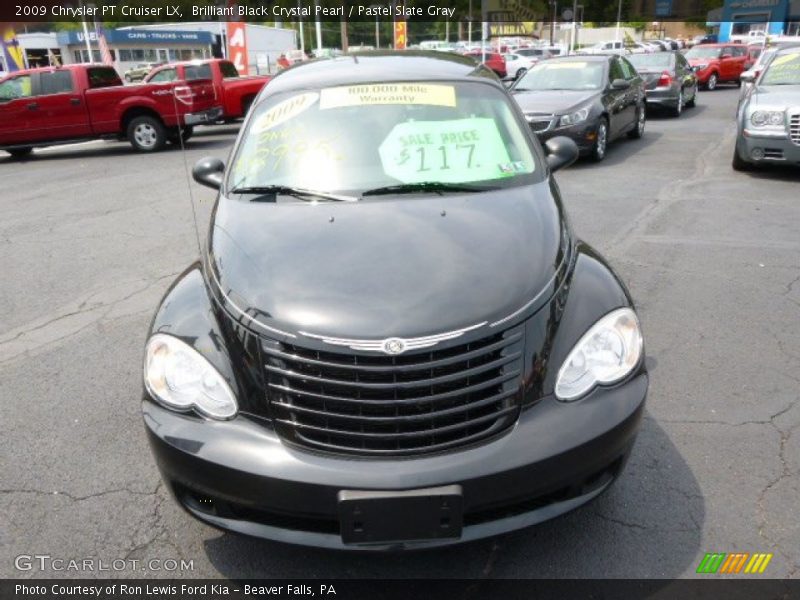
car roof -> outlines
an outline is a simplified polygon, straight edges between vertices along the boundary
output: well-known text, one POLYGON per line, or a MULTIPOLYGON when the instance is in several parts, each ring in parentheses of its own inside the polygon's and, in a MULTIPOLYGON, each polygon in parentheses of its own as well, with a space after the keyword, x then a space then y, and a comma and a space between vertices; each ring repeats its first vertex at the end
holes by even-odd
POLYGON ((576 61, 579 62, 607 62, 614 57, 619 56, 612 53, 601 53, 599 54, 564 55, 554 57, 548 60, 549 64, 555 61, 564 62, 576 61))
POLYGON ((407 50, 403 51, 369 51, 335 57, 318 58, 301 63, 278 73, 263 90, 260 98, 282 92, 305 89, 380 82, 426 81, 484 81, 504 90, 502 85, 491 70, 468 57, 449 53, 407 50))
POLYGON ((99 67, 110 68, 114 68, 113 66, 102 63, 74 63, 76 64, 71 64, 55 66, 48 66, 18 70, 13 72, 8 72, 7 75, 19 76, 20 75, 28 75, 38 73, 51 72, 61 70, 75 71, 87 68, 95 68, 99 67))

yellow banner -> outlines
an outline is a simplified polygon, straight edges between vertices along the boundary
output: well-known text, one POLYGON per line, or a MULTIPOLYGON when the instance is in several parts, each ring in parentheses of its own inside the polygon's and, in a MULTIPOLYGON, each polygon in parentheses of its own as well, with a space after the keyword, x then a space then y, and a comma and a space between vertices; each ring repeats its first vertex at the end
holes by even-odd
POLYGON ((386 84, 372 84, 336 87, 323 89, 320 95, 320 110, 349 106, 407 104, 456 107, 455 90, 453 86, 434 84, 408 83, 388 83, 386 84))

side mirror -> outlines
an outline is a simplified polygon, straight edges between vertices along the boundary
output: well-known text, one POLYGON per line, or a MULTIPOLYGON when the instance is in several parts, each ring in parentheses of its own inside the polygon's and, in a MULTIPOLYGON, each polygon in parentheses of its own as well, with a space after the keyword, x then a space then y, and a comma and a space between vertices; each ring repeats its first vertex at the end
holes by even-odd
POLYGON ((224 162, 217 158, 210 157, 206 157, 199 160, 194 166, 192 170, 192 174, 195 181, 200 184, 213 189, 219 190, 222 184, 223 174, 225 167, 224 162))
POLYGON ((545 144, 545 149, 547 153, 547 161, 548 165, 553 172, 568 166, 575 162, 579 156, 579 150, 577 144, 571 139, 565 136, 559 136, 548 140, 545 144))
POLYGON ((743 83, 752 83, 755 81, 756 75, 754 72, 743 72, 740 76, 740 81, 743 83))
POLYGON ((631 88, 631 84, 628 80, 622 79, 616 79, 612 81, 611 88, 615 90, 623 90, 631 88))

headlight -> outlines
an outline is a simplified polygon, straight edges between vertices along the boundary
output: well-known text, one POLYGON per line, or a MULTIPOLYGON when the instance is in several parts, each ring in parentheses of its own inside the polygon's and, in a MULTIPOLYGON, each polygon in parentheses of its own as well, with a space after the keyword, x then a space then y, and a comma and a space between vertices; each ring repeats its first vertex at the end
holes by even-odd
POLYGON ((565 401, 574 400, 582 396, 598 385, 618 382, 630 373, 638 364, 642 355, 643 342, 638 319, 633 311, 627 307, 613 311, 602 318, 589 329, 576 344, 561 367, 556 380, 555 393, 558 399, 565 401))
POLYGON ((574 125, 581 122, 587 120, 590 109, 589 107, 586 107, 570 114, 562 116, 559 121, 559 126, 565 126, 574 125))
POLYGON ((757 127, 777 127, 784 126, 784 111, 756 111, 751 114, 750 120, 753 125, 757 127))
POLYGON ((202 355, 185 343, 173 336, 162 334, 155 334, 149 340, 146 347, 144 370, 144 379, 146 388, 153 397, 167 407, 176 410, 184 411, 192 409, 205 416, 218 419, 232 418, 237 413, 238 407, 231 389, 219 373, 202 355))

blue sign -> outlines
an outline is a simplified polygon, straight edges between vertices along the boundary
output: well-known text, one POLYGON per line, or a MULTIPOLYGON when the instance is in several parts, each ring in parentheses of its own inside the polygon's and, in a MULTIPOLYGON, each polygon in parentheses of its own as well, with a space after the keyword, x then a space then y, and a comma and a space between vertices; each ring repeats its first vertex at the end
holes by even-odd
POLYGON ((655 17, 667 17, 672 15, 672 0, 656 0, 655 7, 655 17))
MULTIPOLYGON (((141 30, 131 29, 129 30, 109 30, 105 32, 107 43, 116 45, 125 44, 180 44, 211 45, 213 41, 213 36, 210 32, 202 31, 141 30)), ((59 32, 58 37, 59 43, 65 45, 85 44, 85 37, 82 31, 59 32)), ((96 35, 95 31, 89 31, 89 42, 96 42, 96 35)))

